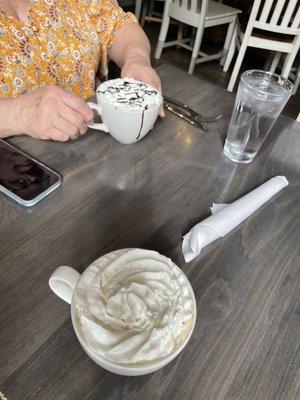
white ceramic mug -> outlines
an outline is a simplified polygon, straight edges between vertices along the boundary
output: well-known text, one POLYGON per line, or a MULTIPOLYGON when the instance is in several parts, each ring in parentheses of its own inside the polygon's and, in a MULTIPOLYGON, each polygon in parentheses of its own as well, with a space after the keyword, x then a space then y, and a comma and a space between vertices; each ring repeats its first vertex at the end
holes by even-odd
MULTIPOLYGON (((189 286, 192 297, 194 312, 192 324, 190 331, 184 342, 180 345, 176 351, 161 359, 150 362, 144 365, 120 365, 110 361, 99 355, 92 352, 91 350, 85 342, 75 322, 76 318, 75 306, 76 302, 73 295, 76 287, 82 276, 77 271, 70 267, 66 266, 61 266, 56 269, 49 280, 49 286, 56 295, 71 305, 71 313, 72 323, 77 337, 83 349, 94 362, 105 369, 116 374, 127 376, 137 376, 151 373, 161 368, 170 362, 181 352, 188 342, 192 334, 195 325, 196 317, 196 302, 192 288, 187 278, 186 279, 187 283, 189 286)), ((113 252, 101 257, 92 264, 101 263, 104 258, 107 260, 112 259, 117 255, 120 256, 128 251, 130 249, 121 249, 113 252)), ((88 271, 89 267, 83 272, 83 276, 88 271)), ((181 274, 182 274, 181 270, 177 267, 181 274)))
POLYGON ((160 104, 156 104, 150 105, 148 109, 136 109, 130 110, 118 108, 102 99, 97 93, 97 104, 90 102, 87 103, 91 108, 96 110, 101 117, 103 123, 96 123, 88 126, 93 129, 101 130, 107 132, 116 140, 123 144, 132 144, 142 139, 153 127, 158 115, 162 102, 162 97, 160 104))

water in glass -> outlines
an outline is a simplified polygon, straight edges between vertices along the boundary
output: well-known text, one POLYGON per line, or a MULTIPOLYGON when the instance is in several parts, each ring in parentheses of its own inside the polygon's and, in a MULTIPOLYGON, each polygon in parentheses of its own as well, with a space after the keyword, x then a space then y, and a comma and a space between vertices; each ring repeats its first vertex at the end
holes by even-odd
POLYGON ((252 161, 275 122, 290 96, 293 86, 289 81, 283 78, 278 75, 263 71, 253 70, 242 74, 231 119, 223 152, 225 156, 236 162, 246 163, 252 161))

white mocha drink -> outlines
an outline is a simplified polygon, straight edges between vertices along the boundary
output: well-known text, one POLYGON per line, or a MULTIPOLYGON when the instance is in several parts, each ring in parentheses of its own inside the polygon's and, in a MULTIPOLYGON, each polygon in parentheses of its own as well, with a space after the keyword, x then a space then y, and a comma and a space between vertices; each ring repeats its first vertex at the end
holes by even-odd
POLYGON ((115 253, 109 258, 104 257, 90 266, 83 274, 75 290, 73 299, 75 303, 73 319, 80 337, 88 347, 92 353, 120 365, 144 365, 164 358, 176 351, 189 335, 191 331, 195 314, 194 297, 187 279, 180 269, 169 259, 153 251, 134 249, 115 253))

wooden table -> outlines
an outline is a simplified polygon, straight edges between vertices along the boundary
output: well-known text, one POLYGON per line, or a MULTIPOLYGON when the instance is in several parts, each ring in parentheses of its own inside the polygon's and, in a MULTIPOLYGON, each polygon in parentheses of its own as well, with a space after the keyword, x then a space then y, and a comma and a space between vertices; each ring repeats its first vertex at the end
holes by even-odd
POLYGON ((132 145, 120 145, 108 135, 93 131, 76 141, 67 143, 44 142, 24 137, 9 140, 60 172, 64 178, 62 187, 33 209, 27 211, 0 196, 0 271, 0 390, 11 400, 97 400, 102 399, 159 400, 295 400, 300 398, 299 315, 299 223, 299 172, 300 123, 281 116, 255 160, 249 165, 237 165, 222 158, 221 153, 234 98, 224 90, 165 64, 158 69, 166 94, 187 102, 207 114, 223 113, 226 117, 211 126, 211 133, 206 135, 169 113, 142 142, 132 145), (183 270, 191 281, 198 303, 197 323, 190 344, 172 363, 156 373, 141 377, 121 377, 105 371, 88 358, 77 341, 71 323, 69 306, 54 295, 48 287, 48 278, 58 265, 71 265, 81 273, 93 260, 112 250, 126 247, 139 247, 156 250, 172 258, 183 270), (210 202, 231 202, 279 173, 286 175, 291 184, 233 232, 204 249, 203 254, 187 265, 181 255, 181 237, 192 225, 209 215, 210 202))

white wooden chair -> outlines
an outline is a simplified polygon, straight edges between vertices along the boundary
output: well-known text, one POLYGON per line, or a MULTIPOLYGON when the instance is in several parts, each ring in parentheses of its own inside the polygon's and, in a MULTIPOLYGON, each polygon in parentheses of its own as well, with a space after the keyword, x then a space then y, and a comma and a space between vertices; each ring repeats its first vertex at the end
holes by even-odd
POLYGON ((287 54, 282 71, 282 75, 287 78, 289 74, 300 45, 300 13, 299 0, 255 0, 252 9, 245 32, 237 25, 232 38, 224 65, 223 71, 227 71, 233 58, 236 46, 239 50, 238 56, 227 88, 228 91, 232 91, 235 85, 237 78, 247 47, 254 47, 278 52, 273 59, 270 69, 271 71, 275 69, 278 63, 280 56, 280 51, 287 54))
POLYGON ((234 8, 215 1, 209 0, 166 0, 165 3, 161 28, 157 45, 154 57, 159 60, 163 48, 175 45, 180 46, 192 51, 192 55, 188 71, 191 75, 194 71, 195 64, 221 58, 223 63, 235 27, 237 15, 241 11, 234 8), (229 24, 223 50, 216 54, 208 55, 200 50, 204 29, 206 28, 224 24, 229 24), (182 30, 179 30, 178 39, 170 42, 165 42, 170 22, 170 18, 193 27, 197 28, 196 36, 193 47, 187 44, 192 39, 182 39, 182 30))

